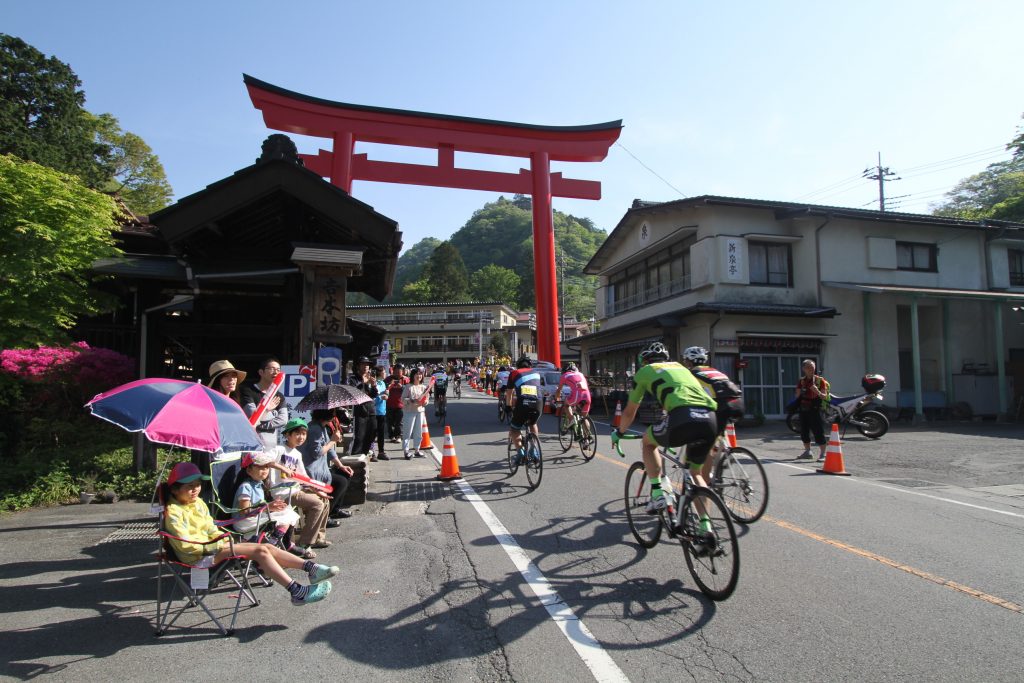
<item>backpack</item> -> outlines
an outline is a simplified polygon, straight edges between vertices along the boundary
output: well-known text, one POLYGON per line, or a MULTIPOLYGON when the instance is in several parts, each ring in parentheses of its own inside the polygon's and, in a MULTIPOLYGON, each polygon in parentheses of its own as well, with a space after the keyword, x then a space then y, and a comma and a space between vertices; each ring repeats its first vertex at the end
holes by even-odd
POLYGON ((707 366, 697 366, 690 369, 692 373, 704 387, 709 389, 719 406, 719 410, 731 417, 742 417, 744 413, 743 393, 741 388, 730 380, 728 376, 714 368, 707 366))

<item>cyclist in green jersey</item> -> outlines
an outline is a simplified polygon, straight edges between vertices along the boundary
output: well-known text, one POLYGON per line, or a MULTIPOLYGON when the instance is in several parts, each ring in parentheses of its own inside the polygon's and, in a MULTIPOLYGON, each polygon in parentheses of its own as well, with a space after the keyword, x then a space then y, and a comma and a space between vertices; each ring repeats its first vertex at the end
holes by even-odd
POLYGON ((651 498, 646 511, 651 515, 666 508, 669 501, 661 487, 662 459, 657 447, 677 448, 688 445, 686 460, 695 483, 700 486, 707 485, 699 472, 715 441, 717 430, 715 413, 717 402, 706 393, 691 372, 681 364, 669 361, 668 351, 661 342, 655 342, 638 354, 637 360, 640 368, 633 377, 636 385, 629 395, 627 404, 622 414, 620 426, 611 434, 614 445, 633 422, 640 403, 645 393, 653 395, 666 414, 659 424, 650 426, 643 436, 643 458, 646 472, 651 483, 651 498))

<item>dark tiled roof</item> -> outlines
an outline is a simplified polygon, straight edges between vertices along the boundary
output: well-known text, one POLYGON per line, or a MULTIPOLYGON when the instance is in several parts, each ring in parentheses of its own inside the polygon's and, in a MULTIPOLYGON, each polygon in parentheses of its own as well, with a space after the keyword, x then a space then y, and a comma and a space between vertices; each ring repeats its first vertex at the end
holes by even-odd
POLYGON ((361 310, 378 309, 401 308, 424 307, 439 307, 437 306, 452 307, 489 306, 499 305, 512 309, 502 302, 493 301, 487 302, 441 302, 407 303, 377 304, 346 306, 347 310, 361 310))

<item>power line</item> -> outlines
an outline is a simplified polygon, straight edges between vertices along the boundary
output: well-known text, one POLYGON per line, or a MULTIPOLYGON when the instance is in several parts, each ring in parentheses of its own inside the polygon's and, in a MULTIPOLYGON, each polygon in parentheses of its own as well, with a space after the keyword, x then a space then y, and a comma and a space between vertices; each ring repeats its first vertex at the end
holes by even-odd
POLYGON ((881 166, 881 157, 879 151, 877 164, 873 169, 869 167, 864 170, 863 175, 865 179, 873 180, 878 182, 878 199, 879 211, 884 212, 886 208, 884 185, 887 182, 891 182, 902 179, 887 167, 881 166), (874 170, 874 174, 868 175, 871 170, 874 170))
POLYGON ((687 195, 673 185, 667 180, 648 166, 629 150, 619 142, 615 142, 616 145, 621 148, 644 168, 681 196, 685 198, 687 195))

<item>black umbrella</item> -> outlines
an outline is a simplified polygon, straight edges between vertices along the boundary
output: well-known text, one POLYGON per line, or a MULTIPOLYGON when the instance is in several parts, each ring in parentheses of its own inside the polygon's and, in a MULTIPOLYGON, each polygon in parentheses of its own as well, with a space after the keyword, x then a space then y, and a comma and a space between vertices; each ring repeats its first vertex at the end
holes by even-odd
POLYGON ((352 386, 339 384, 334 384, 320 387, 307 394, 296 406, 297 411, 327 410, 335 408, 349 407, 372 401, 373 399, 362 391, 352 386))

